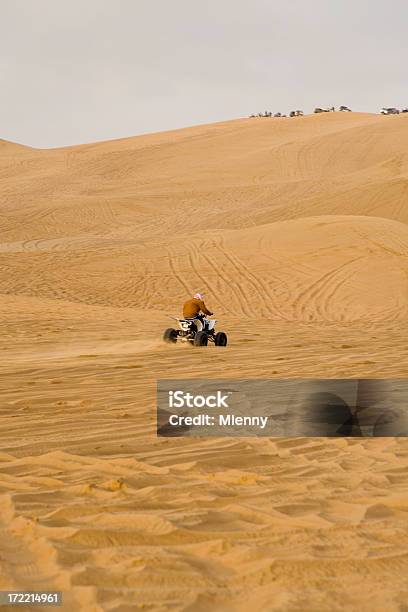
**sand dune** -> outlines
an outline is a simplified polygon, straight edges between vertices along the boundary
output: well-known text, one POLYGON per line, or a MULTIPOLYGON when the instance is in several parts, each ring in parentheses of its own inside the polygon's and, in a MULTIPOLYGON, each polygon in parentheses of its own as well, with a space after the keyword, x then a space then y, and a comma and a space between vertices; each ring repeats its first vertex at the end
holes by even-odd
POLYGON ((0 244, 0 259, 3 263, 0 275, 0 287, 3 294, 62 300, 90 305, 94 304, 178 312, 183 299, 202 287, 209 295, 212 305, 220 316, 230 314, 253 319, 266 318, 300 321, 406 320, 408 313, 408 226, 401 222, 377 217, 341 215, 326 215, 258 225, 251 228, 178 232, 154 240, 131 238, 102 239, 81 237, 56 240, 48 239, 0 244))
POLYGON ((407 589, 408 446, 405 439, 162 439, 155 436, 155 387, 157 378, 358 377, 405 377, 408 367, 406 322, 408 315, 408 116, 387 117, 354 113, 332 113, 292 119, 246 119, 115 141, 42 151, 0 140, 0 353, 2 357, 0 447, 0 588, 63 589, 66 610, 248 610, 404 610, 407 589), (202 289, 231 340, 227 350, 162 345, 161 333, 187 296, 202 289))

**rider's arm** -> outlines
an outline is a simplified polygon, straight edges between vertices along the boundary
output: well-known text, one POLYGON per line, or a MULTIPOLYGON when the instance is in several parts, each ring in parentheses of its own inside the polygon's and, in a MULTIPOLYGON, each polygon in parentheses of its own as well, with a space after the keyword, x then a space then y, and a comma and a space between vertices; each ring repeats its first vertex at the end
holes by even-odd
POLYGON ((211 316, 213 313, 209 311, 206 307, 204 302, 202 301, 200 301, 200 308, 203 313, 209 316, 211 316))

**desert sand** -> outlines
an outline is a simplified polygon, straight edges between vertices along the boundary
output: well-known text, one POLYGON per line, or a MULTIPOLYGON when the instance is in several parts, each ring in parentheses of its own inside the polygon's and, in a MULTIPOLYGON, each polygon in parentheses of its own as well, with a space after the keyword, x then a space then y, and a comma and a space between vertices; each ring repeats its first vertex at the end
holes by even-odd
POLYGON ((408 115, 388 117, 356 113, 330 113, 291 119, 245 119, 132 138, 42 151, 0 140, 0 349, 1 353, 0 486, 0 589, 64 590, 64 610, 103 611, 151 610, 220 611, 246 610, 311 611, 406 611, 408 580, 408 443, 405 438, 351 438, 241 439, 157 438, 155 384, 158 378, 406 377, 408 366, 408 115), (231 341, 227 349, 164 345, 160 339, 171 315, 177 315, 184 300, 200 290, 231 341))

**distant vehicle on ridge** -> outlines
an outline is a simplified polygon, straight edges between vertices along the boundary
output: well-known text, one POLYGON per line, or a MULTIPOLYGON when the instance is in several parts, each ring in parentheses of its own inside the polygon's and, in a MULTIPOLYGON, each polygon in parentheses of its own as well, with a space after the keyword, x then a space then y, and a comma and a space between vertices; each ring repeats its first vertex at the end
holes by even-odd
POLYGON ((381 114, 386 115, 398 114, 401 112, 396 108, 391 107, 389 108, 383 107, 381 110, 381 114))

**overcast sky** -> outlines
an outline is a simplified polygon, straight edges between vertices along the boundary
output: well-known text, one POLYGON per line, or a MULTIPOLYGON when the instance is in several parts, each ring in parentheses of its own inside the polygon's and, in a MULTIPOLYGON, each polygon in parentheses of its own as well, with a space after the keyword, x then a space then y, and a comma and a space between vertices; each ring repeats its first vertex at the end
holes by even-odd
POLYGON ((314 106, 350 105, 354 110, 376 112, 383 106, 407 106, 408 0, 241 0, 28 0, 0 0, 0 138, 38 147, 51 147, 109 139, 241 117, 263 110, 287 112, 293 109, 313 110, 314 106))

